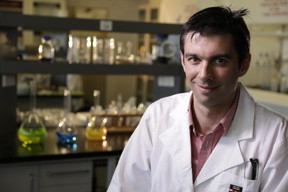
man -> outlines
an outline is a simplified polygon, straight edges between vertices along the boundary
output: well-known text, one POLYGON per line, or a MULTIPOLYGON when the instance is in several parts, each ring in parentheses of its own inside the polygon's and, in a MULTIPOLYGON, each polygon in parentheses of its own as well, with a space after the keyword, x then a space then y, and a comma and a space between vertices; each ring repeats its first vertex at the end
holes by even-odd
POLYGON ((194 192, 210 192, 215 191, 219 192, 238 191, 284 192, 288 190, 288 127, 287 120, 281 116, 267 109, 252 98, 242 84, 238 82, 238 78, 245 75, 249 67, 251 57, 250 52, 250 34, 242 17, 246 15, 246 10, 232 11, 228 8, 218 7, 211 7, 194 14, 184 25, 180 38, 181 62, 192 91, 188 93, 179 94, 158 100, 149 107, 143 116, 139 125, 131 137, 121 156, 108 190, 110 192, 146 192, 150 191, 157 192, 194 192))

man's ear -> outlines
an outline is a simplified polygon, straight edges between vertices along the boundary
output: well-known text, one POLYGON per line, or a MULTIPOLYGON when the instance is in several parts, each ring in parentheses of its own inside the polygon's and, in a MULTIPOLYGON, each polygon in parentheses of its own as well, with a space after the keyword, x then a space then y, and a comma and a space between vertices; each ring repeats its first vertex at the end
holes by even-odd
POLYGON ((181 64, 183 68, 184 72, 185 71, 185 67, 184 56, 181 50, 180 52, 181 64))
POLYGON ((247 54, 246 58, 243 60, 240 66, 240 71, 239 76, 241 77, 246 74, 250 66, 251 58, 251 54, 249 54, 251 53, 247 54))

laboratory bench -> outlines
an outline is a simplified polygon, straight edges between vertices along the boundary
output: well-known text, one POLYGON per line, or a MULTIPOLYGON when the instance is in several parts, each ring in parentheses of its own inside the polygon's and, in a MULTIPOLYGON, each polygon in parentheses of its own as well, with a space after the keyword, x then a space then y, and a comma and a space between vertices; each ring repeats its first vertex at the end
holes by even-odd
POLYGON ((58 191, 82 191, 88 192, 105 191, 111 179, 118 160, 124 147, 132 132, 120 132, 108 133, 106 141, 90 141, 85 138, 85 128, 78 128, 77 140, 74 144, 67 145, 59 144, 55 128, 48 128, 46 137, 42 143, 25 146, 18 140, 17 136, 7 136, 0 138, 0 191, 5 192, 24 191, 38 191, 42 192, 51 191, 57 192, 58 191))

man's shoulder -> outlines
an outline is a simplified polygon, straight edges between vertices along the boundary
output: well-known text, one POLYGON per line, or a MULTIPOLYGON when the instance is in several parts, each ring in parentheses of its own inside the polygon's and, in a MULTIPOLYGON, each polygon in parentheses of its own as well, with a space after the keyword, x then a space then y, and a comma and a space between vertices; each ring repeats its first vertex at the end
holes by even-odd
POLYGON ((278 112, 275 111, 267 106, 264 105, 257 102, 256 103, 256 111, 255 115, 256 125, 261 125, 260 128, 263 132, 264 127, 266 127, 268 132, 273 132, 270 134, 280 134, 282 138, 284 136, 286 139, 288 136, 288 121, 283 115, 278 112))
POLYGON ((187 106, 187 108, 189 103, 189 99, 191 96, 191 92, 187 92, 183 93, 180 93, 165 97, 159 99, 151 104, 149 107, 150 110, 155 111, 155 110, 164 111, 166 110, 170 111, 174 109, 178 106, 187 106))
POLYGON ((271 118, 275 120, 276 119, 282 119, 287 121, 287 120, 284 116, 284 115, 278 112, 267 105, 263 104, 259 102, 255 101, 256 115, 258 115, 260 117, 267 117, 271 118))
POLYGON ((179 104, 179 102, 183 102, 184 101, 189 100, 190 96, 191 96, 191 92, 187 92, 183 93, 180 93, 165 97, 161 98, 154 102, 155 105, 168 104, 168 103, 175 104, 173 103, 179 104))

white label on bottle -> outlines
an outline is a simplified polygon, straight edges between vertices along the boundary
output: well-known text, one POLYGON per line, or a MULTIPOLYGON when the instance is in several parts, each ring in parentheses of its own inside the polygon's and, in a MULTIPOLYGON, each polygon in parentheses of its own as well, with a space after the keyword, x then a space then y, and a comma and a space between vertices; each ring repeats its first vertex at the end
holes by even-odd
POLYGON ((163 87, 174 87, 175 85, 175 77, 173 76, 159 76, 158 79, 158 86, 163 87))
POLYGON ((102 20, 100 22, 100 30, 105 31, 112 31, 113 27, 113 22, 112 21, 102 20))

